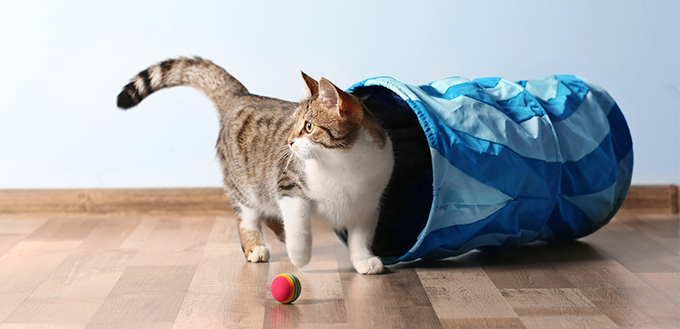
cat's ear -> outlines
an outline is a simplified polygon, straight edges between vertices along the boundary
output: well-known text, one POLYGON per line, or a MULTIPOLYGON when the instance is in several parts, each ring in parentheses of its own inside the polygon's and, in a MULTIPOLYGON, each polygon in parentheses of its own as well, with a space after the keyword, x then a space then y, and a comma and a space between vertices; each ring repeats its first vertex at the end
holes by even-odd
POLYGON ((319 83, 319 96, 324 103, 330 108, 336 110, 341 117, 345 117, 360 118, 362 111, 361 106, 356 98, 350 94, 338 88, 329 81, 322 77, 319 83))
POLYGON ((336 87, 329 81, 322 77, 319 83, 319 96, 323 103, 330 108, 334 109, 339 107, 340 103, 340 98, 336 87))
POLYGON ((301 70, 301 74, 307 88, 308 93, 309 97, 316 96, 319 92, 319 83, 314 79, 310 77, 302 71, 301 70))

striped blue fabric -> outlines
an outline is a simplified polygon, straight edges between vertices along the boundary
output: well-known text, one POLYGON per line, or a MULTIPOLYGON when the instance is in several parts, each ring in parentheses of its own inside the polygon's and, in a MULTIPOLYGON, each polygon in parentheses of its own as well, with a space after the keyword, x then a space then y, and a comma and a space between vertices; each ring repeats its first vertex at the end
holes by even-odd
POLYGON ((573 239, 592 233, 610 220, 623 202, 631 180, 633 161, 632 141, 627 124, 617 104, 603 89, 584 79, 571 75, 556 75, 544 79, 513 82, 496 77, 472 80, 454 77, 419 86, 405 84, 389 77, 372 78, 351 86, 350 91, 360 87, 379 86, 388 89, 406 102, 416 114, 428 141, 431 152, 433 172, 433 200, 429 217, 415 244, 402 256, 383 260, 387 263, 424 258, 439 258, 458 255, 477 248, 511 248, 539 240, 555 241, 573 239))

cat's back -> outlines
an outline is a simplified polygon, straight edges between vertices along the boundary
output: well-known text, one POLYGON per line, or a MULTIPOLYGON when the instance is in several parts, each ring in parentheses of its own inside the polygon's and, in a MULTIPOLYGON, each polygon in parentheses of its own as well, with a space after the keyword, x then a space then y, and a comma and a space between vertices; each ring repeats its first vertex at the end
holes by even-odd
POLYGON ((220 112, 221 132, 219 142, 223 142, 230 146, 241 148, 252 146, 258 146, 266 148, 270 146, 285 146, 288 135, 294 126, 294 113, 297 103, 256 95, 245 95, 233 101, 227 108, 220 112))
POLYGON ((294 114, 297 103, 266 97, 251 94, 240 97, 232 102, 229 107, 220 110, 220 131, 216 147, 217 155, 222 168, 225 187, 232 198, 243 204, 256 208, 267 208, 275 206, 277 181, 286 168, 290 171, 297 171, 297 160, 289 156, 287 140, 295 122, 294 114))

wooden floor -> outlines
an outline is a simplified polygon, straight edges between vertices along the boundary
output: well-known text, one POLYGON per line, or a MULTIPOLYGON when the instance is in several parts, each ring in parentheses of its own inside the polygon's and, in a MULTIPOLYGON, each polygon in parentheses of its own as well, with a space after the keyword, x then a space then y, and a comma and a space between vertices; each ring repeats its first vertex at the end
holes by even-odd
POLYGON ((353 272, 346 249, 323 223, 315 223, 313 258, 309 266, 295 269, 286 257, 284 245, 267 232, 272 257, 269 263, 257 264, 246 263, 241 251, 232 215, 60 215, 13 215, 0 215, 0 328, 328 328, 618 328, 680 328, 680 247, 678 215, 620 215, 600 231, 579 241, 561 246, 529 246, 506 255, 475 252, 456 258, 432 262, 418 262, 391 266, 387 275, 363 276, 353 272), (301 297, 292 305, 281 305, 270 296, 269 284, 276 275, 285 272, 295 273, 303 285, 301 297))

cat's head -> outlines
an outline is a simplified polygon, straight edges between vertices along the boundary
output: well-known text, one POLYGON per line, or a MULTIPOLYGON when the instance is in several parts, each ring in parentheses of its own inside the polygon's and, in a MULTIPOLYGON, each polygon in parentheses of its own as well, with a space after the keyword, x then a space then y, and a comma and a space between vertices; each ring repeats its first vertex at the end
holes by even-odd
POLYGON ((322 152, 329 150, 340 150, 352 148, 358 139, 362 128, 367 130, 373 138, 375 143, 384 144, 384 132, 374 121, 357 97, 338 88, 324 77, 318 82, 303 72, 302 75, 309 92, 310 97, 301 102, 295 113, 295 124, 288 141, 291 150, 299 157, 303 159, 319 158, 322 152))

